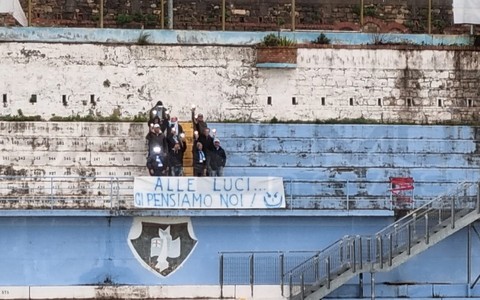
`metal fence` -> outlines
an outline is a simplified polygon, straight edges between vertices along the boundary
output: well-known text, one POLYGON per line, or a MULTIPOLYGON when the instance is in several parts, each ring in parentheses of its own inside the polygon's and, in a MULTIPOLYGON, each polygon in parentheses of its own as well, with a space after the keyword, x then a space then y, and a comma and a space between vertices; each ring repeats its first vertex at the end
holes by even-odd
POLYGON ((275 285, 279 285, 281 290, 282 295, 284 295, 285 279, 286 271, 298 265, 316 253, 315 251, 259 251, 255 252, 219 252, 219 264, 220 268, 219 273, 219 281, 221 289, 221 297, 223 297, 223 287, 226 285, 250 285, 252 297, 254 293, 254 285, 266 284, 275 285))
POLYGON ((36 177, 20 176, 0 176, 0 206, 2 209, 35 208, 39 209, 44 208, 58 208, 62 209, 69 208, 87 208, 110 209, 118 209, 130 207, 133 197, 133 177, 88 177, 66 176, 40 176, 36 177))
MULTIPOLYGON (((134 177, 99 177, 77 176, 0 176, 0 209, 39 208, 87 208, 110 209, 127 209, 134 208, 133 201, 133 191, 134 177)), ((289 179, 284 179, 284 185, 286 200, 286 208, 292 210, 301 209, 330 210, 384 210, 409 209, 420 206, 430 201, 435 197, 424 194, 429 190, 433 192, 444 190, 455 183, 440 183, 436 185, 430 182, 415 182, 415 188, 425 193, 421 195, 412 195, 409 203, 399 202, 392 193, 392 187, 389 181, 337 180, 313 180, 309 181, 289 179)))
MULTIPOLYGON (((58 2, 54 5, 42 5, 30 0, 20 0, 31 26, 54 26, 116 28, 154 28, 214 30, 238 30, 242 31, 259 30, 339 30, 373 32, 445 33, 457 32, 464 27, 453 25, 452 0, 403 1, 393 0, 358 0, 354 1, 338 0, 317 1, 317 2, 298 0, 272 0, 260 1, 214 0, 198 3, 191 1, 158 0, 140 1, 131 1, 128 6, 123 0, 114 5, 104 0, 88 1, 87 0, 58 2)), ((5 25, 12 25, 12 20, 4 20, 5 25)))

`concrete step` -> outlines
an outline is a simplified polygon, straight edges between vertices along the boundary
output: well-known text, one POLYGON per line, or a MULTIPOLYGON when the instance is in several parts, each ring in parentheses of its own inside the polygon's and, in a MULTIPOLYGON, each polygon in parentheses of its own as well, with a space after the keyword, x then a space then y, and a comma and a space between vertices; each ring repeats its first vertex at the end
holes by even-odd
POLYGON ((180 122, 181 125, 185 133, 186 137, 187 149, 184 154, 183 164, 184 166, 184 176, 193 176, 193 156, 192 152, 193 142, 193 125, 192 123, 187 121, 188 122, 180 122))

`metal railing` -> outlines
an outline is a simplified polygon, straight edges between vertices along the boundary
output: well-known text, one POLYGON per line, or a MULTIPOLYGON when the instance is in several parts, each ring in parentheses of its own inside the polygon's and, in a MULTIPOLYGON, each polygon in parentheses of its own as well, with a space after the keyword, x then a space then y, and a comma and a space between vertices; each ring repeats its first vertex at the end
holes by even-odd
MULTIPOLYGON (((349 271, 352 276, 356 273, 365 271, 372 272, 383 270, 400 264, 402 260, 398 259, 401 254, 410 255, 414 246, 422 242, 428 245, 433 235, 443 228, 454 229, 460 219, 474 212, 477 219, 480 214, 480 189, 477 183, 462 183, 452 191, 445 194, 420 207, 372 236, 346 236, 309 258, 303 263, 288 271, 284 280, 289 283, 290 299, 303 299, 308 294, 321 287, 329 289, 334 279, 349 271)), ((347 277, 345 281, 352 277, 347 277)))
MULTIPOLYGON (((0 177, 0 209, 37 208, 88 208, 111 209, 133 208, 133 187, 134 177, 126 177, 64 176, 11 176, 5 175, 0 177)), ((389 181, 373 181, 367 182, 360 180, 312 180, 307 182, 303 180, 284 179, 284 185, 286 200, 286 208, 292 210, 299 209, 360 210, 364 209, 391 210, 405 207, 395 203, 395 199, 391 195, 389 181)), ((437 186, 430 183, 416 183, 416 188, 423 190, 444 188, 443 183, 437 186)), ((413 203, 418 207, 423 203, 431 201, 431 197, 416 194, 413 203)))
POLYGON ((129 207, 133 197, 133 177, 89 177, 67 176, 0 176, 0 207, 3 209, 34 208, 38 209, 47 208, 58 208, 62 209, 69 208, 84 208, 117 209, 129 207))
POLYGON ((219 252, 219 280, 221 291, 221 297, 223 297, 223 287, 226 285, 250 285, 252 297, 255 284, 264 284, 279 285, 283 296, 286 283, 284 280, 286 271, 301 263, 316 253, 316 251, 265 251, 245 252, 239 251, 237 252, 219 252))

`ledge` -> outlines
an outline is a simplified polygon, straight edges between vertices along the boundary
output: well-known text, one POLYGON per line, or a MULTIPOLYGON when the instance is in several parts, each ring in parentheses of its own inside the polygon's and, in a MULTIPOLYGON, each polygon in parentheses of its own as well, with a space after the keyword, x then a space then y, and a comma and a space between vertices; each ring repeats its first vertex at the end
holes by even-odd
POLYGON ((257 63, 256 66, 258 68, 280 68, 293 69, 297 67, 297 64, 291 63, 257 63))
POLYGON ((138 216, 169 217, 185 216, 194 217, 224 217, 228 216, 247 217, 310 217, 314 216, 337 217, 385 217, 393 216, 394 212, 390 210, 297 210, 292 210, 288 209, 282 210, 192 210, 154 210, 150 209, 112 210, 75 210, 67 209, 63 210, 55 209, 33 210, 0 210, 0 217, 134 217, 138 216))

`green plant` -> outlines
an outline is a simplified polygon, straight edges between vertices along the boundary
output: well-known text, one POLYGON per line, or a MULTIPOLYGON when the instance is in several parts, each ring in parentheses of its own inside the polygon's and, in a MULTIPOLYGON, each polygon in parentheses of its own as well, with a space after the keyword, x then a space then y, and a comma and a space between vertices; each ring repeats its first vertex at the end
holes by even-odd
POLYGON ((390 40, 389 42, 388 36, 382 33, 372 33, 370 36, 370 40, 371 40, 370 44, 376 45, 380 45, 389 44, 390 40))
POLYGON ((132 120, 134 122, 147 122, 148 120, 148 118, 147 113, 140 113, 136 115, 135 115, 132 120))
POLYGON ((148 14, 146 15, 145 16, 145 25, 148 26, 156 26, 158 22, 158 17, 156 15, 152 14, 148 14))
POLYGON ((118 16, 117 14, 116 23, 119 25, 124 25, 132 22, 133 21, 133 17, 131 15, 125 14, 119 14, 118 16))
POLYGON ((368 5, 370 6, 365 6, 364 9, 364 16, 366 16, 375 17, 377 14, 376 7, 373 5, 368 5))
POLYGON ((287 46, 291 46, 296 44, 297 43, 293 40, 292 40, 287 37, 281 37, 278 35, 272 33, 265 36, 261 44, 268 47, 287 46))
POLYGON ((142 32, 138 38, 137 40, 137 44, 140 45, 146 45, 150 44, 150 39, 149 41, 150 35, 151 34, 142 32))
POLYGON ((323 33, 322 33, 313 41, 312 42, 312 43, 317 44, 330 44, 330 39, 326 37, 327 36, 323 33))
POLYGON ((141 23, 144 21, 144 16, 140 13, 135 13, 132 17, 132 19, 134 22, 141 23))
POLYGON ((439 31, 437 32, 443 33, 443 32, 447 25, 445 21, 441 19, 435 19, 432 23, 433 27, 434 27, 439 31))

